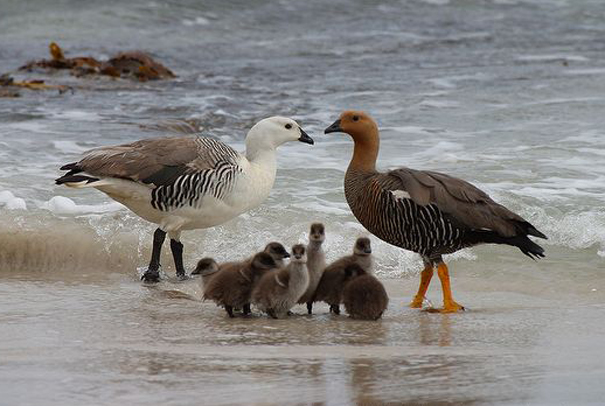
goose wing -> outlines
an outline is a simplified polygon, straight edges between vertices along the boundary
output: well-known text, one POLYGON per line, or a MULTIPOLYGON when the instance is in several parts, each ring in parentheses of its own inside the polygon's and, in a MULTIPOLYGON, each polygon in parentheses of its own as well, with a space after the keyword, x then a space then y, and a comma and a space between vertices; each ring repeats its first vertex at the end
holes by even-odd
POLYGON ((205 137, 164 137, 160 138, 142 140, 127 144, 115 146, 97 148, 90 151, 78 162, 63 166, 60 170, 69 170, 67 174, 57 180, 57 184, 62 179, 83 172, 96 177, 115 177, 158 186, 170 184, 182 175, 193 174, 226 166, 236 166, 239 154, 234 149, 219 141, 205 137))
POLYGON ((473 185, 461 179, 437 172, 416 170, 408 168, 399 168, 386 173, 381 182, 384 189, 389 190, 395 198, 408 197, 420 206, 434 205, 452 221, 467 228, 475 230, 491 230, 504 237, 512 237, 518 235, 530 235, 542 238, 547 238, 525 219, 492 200, 486 193, 473 185))

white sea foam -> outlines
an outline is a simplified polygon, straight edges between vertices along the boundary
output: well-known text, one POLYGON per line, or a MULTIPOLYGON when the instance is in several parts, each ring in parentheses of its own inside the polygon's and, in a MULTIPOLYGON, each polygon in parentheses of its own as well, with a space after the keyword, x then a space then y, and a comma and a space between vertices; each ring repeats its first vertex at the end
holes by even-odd
POLYGON ((40 205, 40 208, 46 210, 50 211, 56 214, 74 214, 97 213, 108 213, 118 211, 126 208, 121 204, 116 202, 94 205, 82 204, 78 204, 71 199, 63 196, 54 196, 48 201, 40 205))
POLYGON ((64 153, 69 153, 80 154, 91 149, 93 146, 88 147, 84 147, 80 145, 75 141, 65 140, 56 140, 52 142, 54 147, 58 150, 64 153))
POLYGON ((6 210, 27 210, 27 205, 24 199, 17 197, 10 191, 5 190, 0 192, 0 204, 3 204, 3 208, 6 210))
POLYGON ((183 25, 188 26, 195 26, 206 25, 210 24, 210 20, 204 17, 199 16, 193 19, 184 19, 182 22, 183 25))
POLYGON ((551 54, 553 55, 523 55, 516 58, 516 60, 521 61, 532 62, 555 61, 559 61, 563 60, 565 61, 584 62, 589 61, 589 58, 579 55, 551 54))
POLYGON ((95 112, 80 110, 62 110, 58 111, 53 111, 48 113, 53 118, 61 119, 65 120, 84 121, 98 121, 101 119, 101 115, 95 112))
POLYGON ((21 198, 15 198, 6 202, 4 208, 8 210, 27 210, 27 206, 25 200, 21 198))

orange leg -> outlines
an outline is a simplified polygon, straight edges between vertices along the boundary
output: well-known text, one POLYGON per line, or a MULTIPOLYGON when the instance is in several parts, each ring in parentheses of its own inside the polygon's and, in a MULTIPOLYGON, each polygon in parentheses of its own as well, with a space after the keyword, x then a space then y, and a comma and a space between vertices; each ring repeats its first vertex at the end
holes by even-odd
POLYGON ((441 282, 442 286, 444 305, 443 309, 440 311, 443 313, 452 313, 457 312, 465 308, 454 301, 452 296, 449 275, 448 267, 445 263, 441 262, 438 266, 437 272, 441 282))
POLYGON ((417 293, 410 305, 411 308, 421 308, 425 297, 426 292, 429 286, 431 279, 433 275, 433 268, 432 264, 425 264, 425 268, 421 273, 421 280, 419 288, 417 293))

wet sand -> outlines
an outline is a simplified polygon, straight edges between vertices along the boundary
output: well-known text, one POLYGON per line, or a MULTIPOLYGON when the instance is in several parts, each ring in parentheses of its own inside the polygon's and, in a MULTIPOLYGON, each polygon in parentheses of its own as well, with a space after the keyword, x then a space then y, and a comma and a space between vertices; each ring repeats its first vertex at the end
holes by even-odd
MULTIPOLYGON (((462 314, 442 315, 406 308, 417 283, 416 277, 385 281, 391 302, 383 321, 363 322, 327 314, 327 306, 319 305, 314 316, 305 316, 303 306, 295 308, 299 314, 286 320, 272 320, 262 316, 229 320, 222 309, 196 299, 201 295, 196 280, 176 283, 164 282, 154 287, 144 287, 131 276, 120 274, 90 274, 68 283, 33 275, 13 275, 0 281, 0 389, 2 405, 113 405, 117 404, 212 405, 417 405, 466 404, 597 405, 605 398, 605 341, 605 310, 601 291, 592 292, 597 296, 564 294, 559 300, 549 293, 528 294, 512 291, 495 279, 478 277, 479 269, 460 270, 454 280, 456 299, 470 309, 462 314)), ((441 302, 437 279, 427 295, 437 306, 441 302)))

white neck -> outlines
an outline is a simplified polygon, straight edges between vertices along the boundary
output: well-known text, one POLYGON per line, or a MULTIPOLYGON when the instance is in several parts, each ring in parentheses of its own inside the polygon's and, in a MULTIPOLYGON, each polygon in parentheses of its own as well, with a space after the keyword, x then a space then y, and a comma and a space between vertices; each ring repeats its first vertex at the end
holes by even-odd
POLYGON ((249 162, 254 164, 261 165, 265 167, 276 167, 276 150, 269 146, 260 147, 255 144, 253 145, 246 145, 246 157, 249 162))
POLYGON ((301 291, 301 295, 305 291, 308 285, 309 281, 309 276, 306 268, 306 264, 302 262, 295 261, 290 263, 289 267, 290 277, 290 288, 293 290, 301 291))

